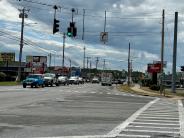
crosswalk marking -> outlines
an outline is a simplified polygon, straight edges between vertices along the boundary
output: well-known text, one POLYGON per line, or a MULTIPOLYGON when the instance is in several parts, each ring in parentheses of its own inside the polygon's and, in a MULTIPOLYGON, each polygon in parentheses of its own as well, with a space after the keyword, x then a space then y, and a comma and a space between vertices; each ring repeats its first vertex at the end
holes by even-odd
POLYGON ((156 123, 142 122, 133 122, 130 124, 138 124, 151 125, 159 125, 159 126, 163 125, 174 126, 178 125, 179 127, 178 123, 174 124, 173 122, 173 124, 169 124, 157 122, 156 123))
POLYGON ((142 108, 136 112, 125 121, 121 124, 115 128, 110 132, 109 131, 108 135, 116 135, 120 134, 120 132, 124 129, 132 122, 143 112, 147 109, 153 104, 157 102, 159 99, 160 98, 157 98, 147 104, 142 108))
POLYGON ((151 138, 151 136, 147 135, 135 135, 131 134, 133 135, 124 134, 120 134, 117 136, 124 137, 137 138, 151 138))
POLYGON ((112 134, 116 133, 117 137, 133 137, 131 138, 138 137, 136 138, 142 137, 140 138, 149 137, 156 137, 161 135, 173 137, 179 137, 181 132, 180 127, 181 118, 180 120, 179 117, 179 113, 177 103, 172 101, 172 102, 166 99, 157 99, 157 100, 153 102, 143 110, 137 114, 134 119, 131 119, 127 122, 125 121, 126 125, 125 123, 123 127, 123 125, 119 128, 115 128, 114 131, 114 133, 112 133, 113 131, 112 131, 108 134, 112 134))
POLYGON ((182 103, 180 99, 178 102, 179 115, 180 121, 180 133, 181 137, 184 137, 184 108, 182 103))

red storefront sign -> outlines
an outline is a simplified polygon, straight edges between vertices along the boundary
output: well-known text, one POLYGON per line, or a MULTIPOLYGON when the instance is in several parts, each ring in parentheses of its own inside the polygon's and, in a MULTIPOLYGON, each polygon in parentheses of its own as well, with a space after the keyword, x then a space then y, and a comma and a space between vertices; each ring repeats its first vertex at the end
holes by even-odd
POLYGON ((155 64, 148 64, 148 65, 147 71, 150 73, 160 73, 161 71, 161 64, 159 63, 155 64))

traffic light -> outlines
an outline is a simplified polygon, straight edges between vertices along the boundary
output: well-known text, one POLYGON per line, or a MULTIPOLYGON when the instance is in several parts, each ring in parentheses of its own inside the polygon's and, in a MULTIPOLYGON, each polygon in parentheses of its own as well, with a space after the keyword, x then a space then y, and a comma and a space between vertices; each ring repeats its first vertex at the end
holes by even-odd
POLYGON ((75 26, 73 29, 73 37, 76 37, 77 33, 77 28, 75 26))
POLYGON ((54 17, 53 31, 53 35, 54 34, 57 32, 59 32, 59 23, 60 21, 55 19, 54 17))
POLYGON ((75 26, 75 22, 70 22, 70 27, 67 28, 67 36, 72 37, 76 37, 77 33, 77 28, 75 26))
POLYGON ((184 71, 184 66, 181 66, 181 71, 184 71))
POLYGON ((72 37, 73 36, 72 29, 73 28, 69 27, 67 29, 67 35, 68 37, 72 37))

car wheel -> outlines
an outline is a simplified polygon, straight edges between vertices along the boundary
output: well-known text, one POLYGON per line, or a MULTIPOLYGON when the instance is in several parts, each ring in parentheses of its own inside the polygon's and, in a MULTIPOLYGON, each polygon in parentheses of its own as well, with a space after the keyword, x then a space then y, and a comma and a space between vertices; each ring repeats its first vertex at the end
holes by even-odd
POLYGON ((37 84, 35 84, 35 88, 38 88, 40 86, 37 84))
POLYGON ((31 84, 31 88, 33 88, 33 84, 31 84))
POLYGON ((44 88, 44 84, 42 84, 42 88, 44 88))
POLYGON ((23 84, 23 88, 26 88, 26 84, 23 84))

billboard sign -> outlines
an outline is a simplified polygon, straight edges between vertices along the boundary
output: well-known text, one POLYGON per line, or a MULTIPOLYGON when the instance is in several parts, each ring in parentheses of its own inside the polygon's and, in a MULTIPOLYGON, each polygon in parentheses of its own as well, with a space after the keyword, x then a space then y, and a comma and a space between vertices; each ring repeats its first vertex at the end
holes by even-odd
POLYGON ((148 64, 148 65, 147 71, 150 73, 160 73, 161 71, 161 64, 159 63, 155 64, 148 64))
MULTIPOLYGON (((166 68, 167 66, 167 61, 163 61, 163 67, 166 68)), ((161 64, 161 61, 153 61, 153 64, 161 64)))
POLYGON ((10 53, 2 52, 4 53, 0 53, 0 61, 15 61, 15 53, 10 53))
POLYGON ((35 63, 39 63, 37 64, 42 63, 47 64, 47 56, 26 56, 26 60, 27 64, 29 62, 35 63))
POLYGON ((47 56, 26 56, 27 68, 31 68, 33 70, 30 70, 34 73, 44 73, 45 69, 46 71, 47 63, 47 56))

